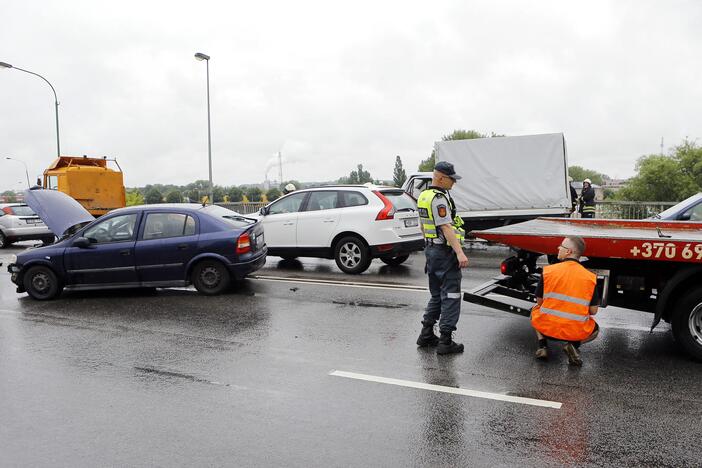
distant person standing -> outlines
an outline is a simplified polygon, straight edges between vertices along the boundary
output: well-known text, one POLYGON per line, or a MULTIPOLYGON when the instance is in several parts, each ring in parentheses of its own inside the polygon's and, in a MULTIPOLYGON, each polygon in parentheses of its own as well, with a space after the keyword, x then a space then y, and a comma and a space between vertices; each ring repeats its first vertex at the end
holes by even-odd
POLYGON ((578 195, 576 189, 572 186, 573 178, 569 176, 568 177, 569 186, 570 190, 571 206, 571 214, 572 214, 576 211, 578 203, 578 195))
POLYGON ((537 305, 533 307, 531 314, 531 322, 539 341, 539 346, 536 352, 536 359, 546 360, 548 356, 547 339, 561 340, 567 342, 563 349, 571 366, 582 366, 582 360, 578 351, 581 344, 597 338, 599 328, 593 317, 597 313, 600 302, 596 275, 580 264, 579 260, 585 251, 585 242, 581 237, 567 236, 558 247, 558 263, 546 266, 536 288, 537 305))
POLYGON ((586 178, 583 182, 582 190, 580 196, 580 211, 582 218, 594 218, 596 209, 595 206, 595 191, 589 178, 586 178))
POLYGON ((296 189, 295 185, 291 183, 289 183, 284 187, 283 194, 286 195, 295 191, 296 189))
POLYGON ((435 165, 431 185, 419 195, 417 204, 425 242, 426 272, 428 276, 429 288, 431 297, 426 307, 422 322, 423 327, 416 343, 421 347, 438 345, 436 351, 439 355, 463 352, 465 346, 452 340, 452 334, 460 317, 462 268, 467 268, 468 260, 462 248, 465 235, 462 219, 456 214, 456 207, 449 191, 460 177, 451 163, 441 161, 435 165), (434 334, 434 325, 439 321, 440 338, 434 334))

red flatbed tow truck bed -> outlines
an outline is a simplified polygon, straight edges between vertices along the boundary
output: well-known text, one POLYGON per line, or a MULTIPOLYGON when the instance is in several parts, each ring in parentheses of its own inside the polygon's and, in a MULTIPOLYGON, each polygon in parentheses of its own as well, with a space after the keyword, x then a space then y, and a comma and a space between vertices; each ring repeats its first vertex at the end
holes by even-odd
POLYGON ((603 306, 612 305, 654 313, 651 330, 663 319, 671 323, 675 338, 687 352, 698 359, 702 359, 702 223, 650 220, 619 220, 540 218, 531 221, 472 233, 477 237, 515 249, 515 255, 505 260, 501 267, 502 275, 464 294, 464 300, 526 316, 530 313, 531 303, 535 302, 534 290, 541 273, 536 260, 545 254, 550 262, 556 261, 557 248, 565 236, 581 236, 586 242, 584 265, 597 273, 603 295, 603 306))

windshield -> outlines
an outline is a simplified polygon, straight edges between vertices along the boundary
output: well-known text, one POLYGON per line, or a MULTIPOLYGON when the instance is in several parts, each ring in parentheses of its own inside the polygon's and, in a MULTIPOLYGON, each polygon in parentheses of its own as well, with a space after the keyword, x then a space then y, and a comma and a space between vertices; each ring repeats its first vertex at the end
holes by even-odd
POLYGON ((692 202, 698 199, 702 199, 702 194, 698 193, 688 198, 658 214, 653 217, 659 219, 667 219, 673 216, 679 212, 682 208, 688 205, 692 202))
POLYGON ((34 212, 29 206, 25 205, 20 205, 18 206, 12 206, 8 207, 13 215, 18 216, 37 216, 34 212))
POLYGON ((394 190, 392 191, 383 191, 381 192, 385 197, 389 199, 394 206, 397 211, 416 211, 417 208, 416 203, 412 197, 405 192, 400 190, 394 190))
POLYGON ((243 228, 256 223, 256 219, 246 217, 234 211, 215 205, 209 205, 201 210, 208 214, 222 219, 229 224, 237 228, 243 228))

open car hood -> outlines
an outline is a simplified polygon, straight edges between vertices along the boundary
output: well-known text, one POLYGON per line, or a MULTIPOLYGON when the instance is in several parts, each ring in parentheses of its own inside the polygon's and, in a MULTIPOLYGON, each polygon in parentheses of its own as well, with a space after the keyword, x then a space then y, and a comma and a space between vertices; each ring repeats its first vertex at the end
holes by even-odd
POLYGON ((95 219, 87 210, 74 199, 63 193, 55 190, 39 189, 25 191, 25 201, 32 209, 45 223, 55 235, 62 237, 68 233, 71 229, 78 225, 82 225, 91 222, 95 219))

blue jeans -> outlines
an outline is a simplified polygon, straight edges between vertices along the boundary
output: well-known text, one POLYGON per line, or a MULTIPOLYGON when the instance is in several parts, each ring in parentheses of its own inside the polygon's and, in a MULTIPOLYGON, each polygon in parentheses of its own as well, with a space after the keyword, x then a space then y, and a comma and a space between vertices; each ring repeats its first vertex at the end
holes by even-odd
POLYGON ((429 288, 431 297, 426 307, 423 322, 427 324, 435 324, 438 320, 440 332, 447 333, 454 331, 460 315, 461 293, 461 283, 462 275, 456 254, 450 246, 429 244, 425 249, 426 263, 425 269, 429 279, 429 288))

